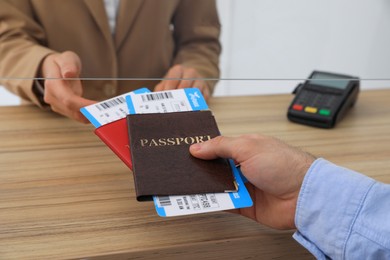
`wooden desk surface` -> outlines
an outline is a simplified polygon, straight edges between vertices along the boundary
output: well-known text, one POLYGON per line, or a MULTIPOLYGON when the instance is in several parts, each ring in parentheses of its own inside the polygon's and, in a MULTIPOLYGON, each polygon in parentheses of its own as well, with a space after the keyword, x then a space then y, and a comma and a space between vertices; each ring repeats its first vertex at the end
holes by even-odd
MULTIPOLYGON (((132 173, 94 134, 92 126, 80 124, 34 107, 0 107, 0 259, 67 259, 71 258, 128 259, 307 259, 314 258, 291 238, 292 231, 274 231, 240 216, 224 212, 173 218, 162 218, 158 217, 151 202, 136 203, 132 173)), ((313 128, 291 123, 286 118, 286 109, 293 96, 287 95, 215 98, 210 103, 222 133, 226 135, 235 135, 258 132, 279 137, 291 144, 299 146, 312 153, 390 184, 390 90, 363 91, 356 105, 344 120, 334 129, 330 130, 313 128)))

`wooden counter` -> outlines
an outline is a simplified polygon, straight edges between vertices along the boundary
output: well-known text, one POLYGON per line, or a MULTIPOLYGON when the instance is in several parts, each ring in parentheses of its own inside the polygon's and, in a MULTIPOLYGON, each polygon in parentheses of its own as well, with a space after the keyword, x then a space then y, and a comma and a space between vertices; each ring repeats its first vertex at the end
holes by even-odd
MULTIPOLYGON (((0 107, 0 259, 197 259, 314 259, 309 253, 291 238, 293 231, 274 231, 243 217, 225 212, 170 218, 160 218, 155 212, 153 202, 136 202, 132 173, 94 134, 92 125, 83 125, 31 106, 0 107)), ((292 95, 281 95, 215 98, 211 100, 210 106, 224 135, 237 135, 256 132, 275 136, 343 166, 348 167, 384 182, 390 183, 390 90, 362 91, 356 105, 335 129, 318 129, 289 122, 286 117, 287 108, 292 99, 292 95)))

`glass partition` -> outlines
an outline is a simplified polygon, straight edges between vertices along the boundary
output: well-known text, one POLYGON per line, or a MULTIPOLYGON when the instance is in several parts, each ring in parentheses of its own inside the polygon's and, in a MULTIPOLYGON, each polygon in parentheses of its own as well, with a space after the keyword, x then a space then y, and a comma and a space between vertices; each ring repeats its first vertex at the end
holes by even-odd
MULTIPOLYGON (((76 66, 79 71, 67 75, 72 78, 80 78, 89 85, 96 81, 98 95, 90 97, 112 96, 143 85, 152 90, 164 78, 178 79, 182 78, 201 79, 215 83, 215 96, 291 93, 295 86, 309 77, 313 70, 347 75, 361 78, 361 89, 389 88, 390 72, 390 5, 388 1, 344 0, 313 1, 309 0, 240 0, 162 1, 155 7, 155 1, 143 1, 138 5, 124 0, 114 12, 98 0, 95 7, 89 4, 52 0, 25 6, 19 2, 0 0, 0 84, 22 97, 28 86, 16 86, 11 82, 30 81, 35 78, 60 78, 66 75, 54 70, 56 66, 65 66, 58 59, 45 67, 53 68, 51 73, 43 73, 44 61, 50 54, 71 51, 77 56, 76 66), (177 73, 172 71, 174 64, 181 64, 189 70, 177 73), (74 17, 69 21, 67 9, 73 9, 74 17), (78 26, 71 25, 73 20, 78 21, 78 26), (114 85, 131 87, 110 88, 114 85), (61 21, 66 16, 66 22, 61 21)), ((15 101, 4 88, 0 88, 1 104, 8 104, 4 99, 15 101)))
MULTIPOLYGON (((241 82, 249 92, 257 92, 256 85, 271 86, 277 92, 284 92, 290 90, 297 82, 288 79, 305 79, 315 70, 331 72, 355 76, 365 80, 361 84, 363 89, 389 87, 390 69, 390 52, 388 48, 390 44, 390 4, 386 1, 345 0, 341 1, 334 0, 324 1, 299 0, 295 1, 249 0, 238 1, 232 0, 218 0, 218 4, 222 27, 222 35, 221 40, 223 48, 221 59, 221 77, 231 79, 258 79, 257 83, 249 82, 241 82)), ((240 90, 236 90, 237 82, 229 81, 220 84, 233 94, 239 94, 240 90)))

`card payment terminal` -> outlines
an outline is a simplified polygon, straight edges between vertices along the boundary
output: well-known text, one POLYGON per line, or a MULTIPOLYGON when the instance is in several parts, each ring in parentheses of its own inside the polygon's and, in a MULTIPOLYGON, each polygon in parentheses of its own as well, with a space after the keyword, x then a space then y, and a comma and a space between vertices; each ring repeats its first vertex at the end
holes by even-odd
POLYGON ((360 85, 359 82, 359 78, 351 76, 325 72, 318 71, 314 71, 304 83, 298 85, 294 92, 296 95, 288 109, 288 112, 287 116, 289 120, 294 122, 317 127, 326 128, 332 128, 345 115, 349 108, 353 106, 357 99, 360 85))

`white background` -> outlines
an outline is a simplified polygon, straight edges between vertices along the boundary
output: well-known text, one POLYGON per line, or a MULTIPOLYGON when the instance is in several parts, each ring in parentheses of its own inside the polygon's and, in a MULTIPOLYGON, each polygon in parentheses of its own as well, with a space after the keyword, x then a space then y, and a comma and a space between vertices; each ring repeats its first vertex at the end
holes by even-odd
MULTIPOLYGON (((313 69, 342 73, 359 77, 363 79, 390 79, 390 0, 234 0, 218 0, 221 23, 223 27, 221 40, 224 48, 221 64, 222 78, 255 78, 264 80, 242 81, 221 81, 217 90, 217 95, 233 95, 263 93, 289 93, 300 81, 277 80, 269 81, 264 79, 302 79, 307 77, 313 69)), ((390 87, 390 81, 365 80, 361 81, 362 89, 390 87)))
MULTIPOLYGON (((222 27, 221 41, 223 46, 223 52, 221 58, 221 77, 228 80, 221 80, 218 85, 215 94, 219 96, 224 95, 238 95, 276 93, 288 93, 314 69, 347 74, 360 77, 362 89, 390 87, 390 0, 232 0, 217 0, 222 27)), ((0 105, 18 104, 18 99, 0 87, 0 105)))

